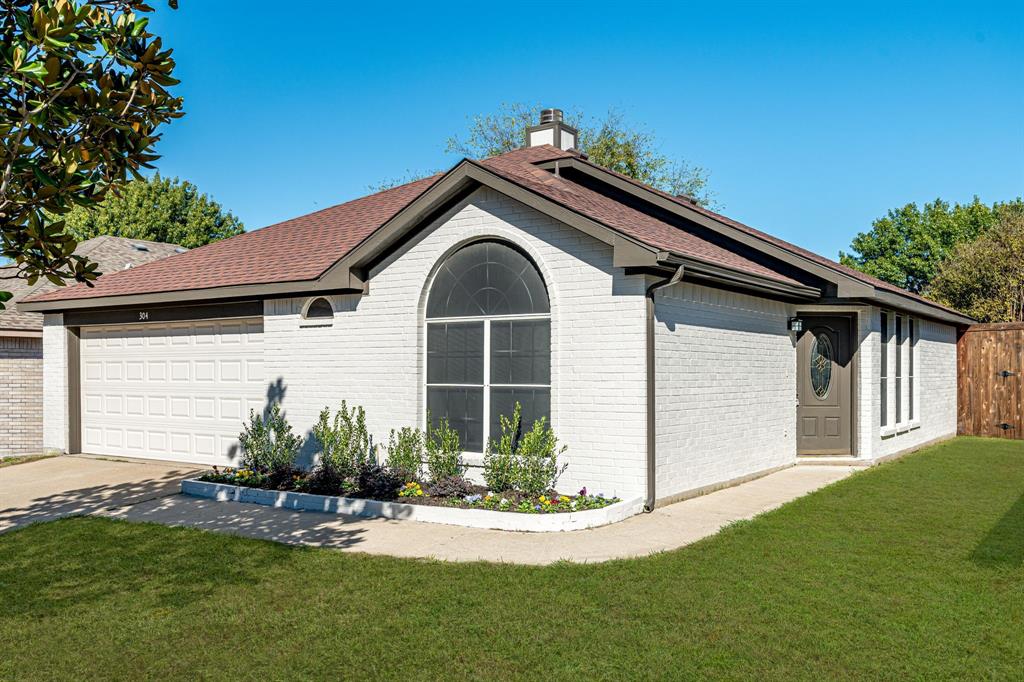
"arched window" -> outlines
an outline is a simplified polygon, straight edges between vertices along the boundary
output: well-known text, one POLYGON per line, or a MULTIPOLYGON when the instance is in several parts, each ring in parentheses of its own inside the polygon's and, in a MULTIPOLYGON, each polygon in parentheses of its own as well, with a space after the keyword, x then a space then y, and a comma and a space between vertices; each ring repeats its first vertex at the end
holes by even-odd
POLYGON ((500 436, 500 415, 511 416, 516 402, 521 403, 523 430, 529 429, 536 419, 550 417, 550 304, 544 282, 535 265, 519 251, 504 243, 488 241, 471 244, 452 254, 440 267, 431 286, 427 303, 427 361, 426 394, 427 410, 435 423, 444 416, 459 433, 463 451, 483 452, 487 442, 500 436))
POLYGON ((318 297, 311 301, 307 306, 303 315, 304 319, 321 320, 329 320, 333 318, 334 314, 333 308, 331 304, 326 298, 318 297))

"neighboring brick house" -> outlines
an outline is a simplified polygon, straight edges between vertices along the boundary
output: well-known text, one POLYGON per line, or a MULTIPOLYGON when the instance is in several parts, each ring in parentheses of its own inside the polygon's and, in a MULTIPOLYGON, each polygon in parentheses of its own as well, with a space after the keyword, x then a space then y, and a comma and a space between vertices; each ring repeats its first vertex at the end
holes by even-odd
POLYGON ((463 160, 450 171, 191 251, 179 257, 103 278, 92 290, 80 286, 32 297, 28 307, 45 315, 45 444, 51 450, 151 457, 214 465, 237 461, 237 434, 248 411, 279 401, 298 432, 308 436, 320 409, 345 401, 364 406, 374 439, 386 442, 388 430, 446 416, 459 432, 469 464, 478 467, 500 417, 519 401, 527 418, 548 417, 568 451, 564 490, 579 485, 620 497, 644 497, 650 506, 808 460, 866 462, 955 433, 956 329, 972 322, 965 316, 702 208, 686 197, 674 197, 592 164, 572 148, 576 134, 554 110, 530 131, 526 148, 481 161, 463 160))
MULTIPOLYGON (((0 456, 41 452, 43 448, 43 315, 19 310, 18 302, 26 297, 56 289, 49 281, 44 279, 30 287, 25 279, 7 279, 16 273, 13 266, 0 267, 0 290, 12 292, 13 298, 0 313, 0 456)), ((140 265, 184 251, 177 245, 107 236, 101 236, 80 243, 75 252, 99 264, 99 273, 109 273, 140 265)))

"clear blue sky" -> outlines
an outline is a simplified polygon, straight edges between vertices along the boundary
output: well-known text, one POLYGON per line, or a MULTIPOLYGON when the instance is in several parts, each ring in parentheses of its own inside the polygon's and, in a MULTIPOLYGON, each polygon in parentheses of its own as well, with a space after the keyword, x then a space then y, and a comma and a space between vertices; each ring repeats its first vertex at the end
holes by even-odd
POLYGON ((941 197, 951 201, 1005 200, 1024 193, 1024 3, 789 3, 623 4, 474 3, 456 7, 439 3, 243 2, 183 0, 177 12, 156 1, 152 26, 175 51, 187 115, 166 128, 158 169, 193 181, 253 229, 363 195, 369 185, 413 171, 451 167, 458 159, 444 153, 445 138, 464 131, 470 114, 492 111, 503 101, 534 102, 601 115, 611 107, 658 136, 666 154, 709 169, 713 188, 725 214, 831 257, 890 207, 941 197))

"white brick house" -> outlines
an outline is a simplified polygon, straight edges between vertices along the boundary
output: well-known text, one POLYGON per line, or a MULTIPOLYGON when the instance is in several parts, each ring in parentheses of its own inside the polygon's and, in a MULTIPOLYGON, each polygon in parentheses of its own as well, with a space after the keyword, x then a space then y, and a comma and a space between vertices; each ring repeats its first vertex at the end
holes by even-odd
MULTIPOLYGON (((307 435, 321 409, 345 401, 365 406, 370 430, 382 442, 391 428, 425 425, 427 418, 448 417, 460 432, 470 464, 479 464, 497 418, 515 399, 531 417, 547 416, 568 449, 562 486, 661 503, 791 465, 806 457, 867 462, 956 433, 956 330, 970 319, 704 209, 594 166, 574 151, 544 143, 480 162, 466 161, 439 175, 102 279, 94 289, 77 287, 37 297, 25 307, 45 313, 45 443, 52 450, 227 463, 236 455, 238 431, 247 412, 278 401, 297 430, 307 435)), ((575 134, 554 117, 545 139, 571 144, 575 134)))

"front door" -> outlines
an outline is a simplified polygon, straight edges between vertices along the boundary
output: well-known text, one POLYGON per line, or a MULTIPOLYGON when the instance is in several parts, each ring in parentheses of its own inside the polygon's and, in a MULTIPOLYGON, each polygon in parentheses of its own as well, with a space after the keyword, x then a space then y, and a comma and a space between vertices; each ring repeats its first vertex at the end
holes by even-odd
POLYGON ((805 327, 797 342, 798 379, 798 455, 852 455, 852 387, 853 381, 851 335, 851 317, 801 315, 805 327))

